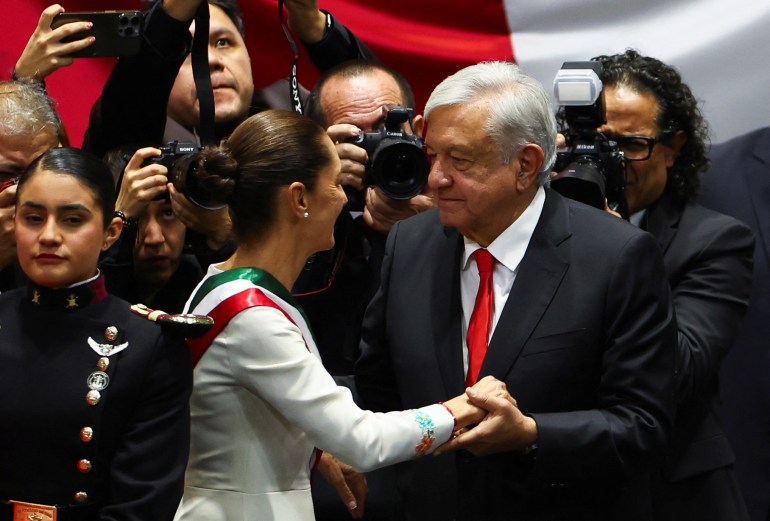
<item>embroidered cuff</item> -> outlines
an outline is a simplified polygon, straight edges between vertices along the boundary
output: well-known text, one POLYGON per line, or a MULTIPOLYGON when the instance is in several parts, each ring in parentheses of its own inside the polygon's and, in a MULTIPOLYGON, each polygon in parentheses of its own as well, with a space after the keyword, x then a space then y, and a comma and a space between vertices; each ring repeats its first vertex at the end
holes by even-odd
POLYGON ((415 420, 418 424, 422 433, 422 437, 420 443, 415 448, 415 455, 420 456, 424 455, 429 451, 436 439, 435 430, 435 424, 429 415, 420 410, 414 410, 415 420))

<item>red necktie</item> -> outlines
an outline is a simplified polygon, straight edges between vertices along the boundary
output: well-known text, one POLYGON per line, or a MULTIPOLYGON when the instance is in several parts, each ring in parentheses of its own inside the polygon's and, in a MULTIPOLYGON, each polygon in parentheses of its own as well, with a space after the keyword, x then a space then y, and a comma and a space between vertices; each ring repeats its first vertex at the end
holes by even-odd
POLYGON ((466 386, 472 386, 477 380, 482 363, 486 354, 493 316, 494 302, 492 275, 495 259, 486 249, 477 249, 474 254, 480 277, 479 286, 467 333, 467 341, 469 362, 466 382, 466 386))

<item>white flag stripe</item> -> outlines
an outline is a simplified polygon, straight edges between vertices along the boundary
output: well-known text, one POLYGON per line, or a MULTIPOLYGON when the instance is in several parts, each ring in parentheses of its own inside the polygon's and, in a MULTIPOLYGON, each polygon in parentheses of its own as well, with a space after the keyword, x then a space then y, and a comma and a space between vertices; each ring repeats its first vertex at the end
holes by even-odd
POLYGON ((556 73, 563 61, 588 59, 600 54, 617 54, 630 47, 638 49, 642 54, 655 57, 677 68, 702 104, 701 108, 711 128, 711 139, 716 143, 756 128, 770 125, 770 13, 770 1, 679 0, 634 2, 610 0, 577 1, 561 0, 526 2, 519 0, 504 0, 515 58, 524 71, 541 81, 549 91, 556 73))

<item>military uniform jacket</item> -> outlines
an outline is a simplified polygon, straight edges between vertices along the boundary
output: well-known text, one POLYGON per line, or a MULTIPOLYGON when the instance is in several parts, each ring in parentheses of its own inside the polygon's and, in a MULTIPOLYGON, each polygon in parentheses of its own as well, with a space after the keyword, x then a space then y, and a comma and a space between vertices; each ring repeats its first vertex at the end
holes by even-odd
POLYGON ((182 340, 166 337, 159 326, 130 312, 128 302, 106 294, 102 278, 73 290, 50 290, 35 287, 21 288, 0 295, 0 467, 0 499, 66 506, 70 512, 89 512, 75 519, 126 520, 171 520, 182 493, 183 475, 189 448, 189 396, 191 389, 190 355, 182 340))

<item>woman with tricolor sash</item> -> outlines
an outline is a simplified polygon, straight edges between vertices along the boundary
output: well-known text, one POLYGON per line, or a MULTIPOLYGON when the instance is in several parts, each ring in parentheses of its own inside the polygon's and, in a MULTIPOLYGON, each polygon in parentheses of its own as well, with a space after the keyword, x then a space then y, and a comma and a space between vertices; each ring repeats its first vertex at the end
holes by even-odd
MULTIPOLYGON (((310 254, 333 247, 333 224, 347 200, 339 180, 341 165, 333 143, 319 125, 293 112, 272 110, 248 118, 223 145, 202 150, 198 165, 197 179, 218 199, 228 204, 238 247, 232 257, 210 269, 187 303, 187 312, 212 316, 216 326, 200 339, 190 342, 194 363, 194 388, 191 400, 192 437, 185 492, 175 519, 216 521, 267 520, 314 520, 310 489, 311 473, 321 448, 359 470, 368 470, 427 454, 449 439, 453 430, 480 421, 485 413, 471 405, 464 395, 417 410, 374 413, 357 408, 348 390, 338 386, 323 367, 308 324, 289 292, 310 254)), ((359 505, 348 504, 351 514, 360 515, 359 505)))

